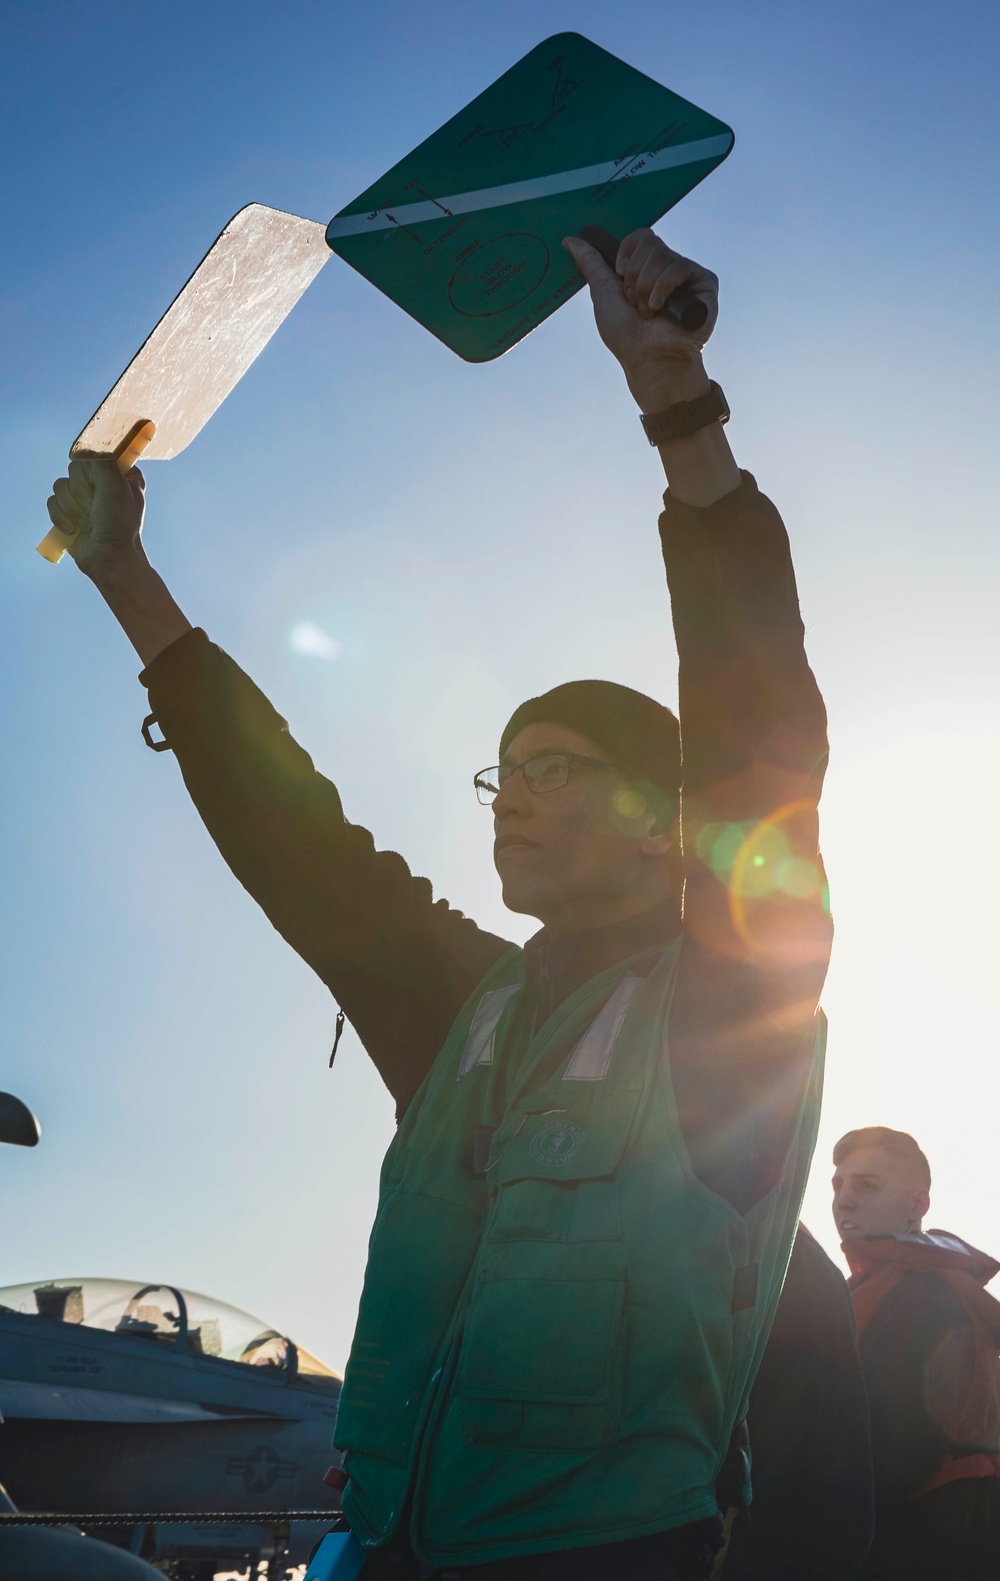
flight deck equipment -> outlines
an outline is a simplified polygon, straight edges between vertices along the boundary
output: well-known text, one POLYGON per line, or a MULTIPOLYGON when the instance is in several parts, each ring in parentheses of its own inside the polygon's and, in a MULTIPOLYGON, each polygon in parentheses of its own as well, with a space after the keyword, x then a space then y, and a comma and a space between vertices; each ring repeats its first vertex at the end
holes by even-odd
MULTIPOLYGON (((234 387, 331 255, 340 256, 465 360, 482 363, 502 355, 576 293, 584 282, 561 242, 565 236, 583 234, 609 258, 616 250, 615 240, 660 218, 727 157, 735 139, 730 127, 574 32, 549 37, 336 215, 326 226, 254 203, 235 214, 72 446, 71 456, 113 456, 124 474, 143 452, 147 459, 169 459, 186 447, 234 387)), ((694 331, 704 322, 705 306, 689 291, 671 296, 662 311, 694 331)), ((76 536, 54 527, 37 548, 55 564, 76 536)))

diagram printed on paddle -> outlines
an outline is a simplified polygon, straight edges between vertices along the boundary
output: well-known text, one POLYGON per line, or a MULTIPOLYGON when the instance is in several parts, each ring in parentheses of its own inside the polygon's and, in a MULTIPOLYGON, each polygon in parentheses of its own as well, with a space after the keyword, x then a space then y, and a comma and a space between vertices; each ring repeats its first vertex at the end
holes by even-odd
POLYGON ((459 264, 449 284, 449 299, 456 312, 464 316, 480 318, 495 317, 518 305, 533 293, 545 278, 550 264, 550 251, 542 238, 524 233, 502 235, 481 244, 459 264))

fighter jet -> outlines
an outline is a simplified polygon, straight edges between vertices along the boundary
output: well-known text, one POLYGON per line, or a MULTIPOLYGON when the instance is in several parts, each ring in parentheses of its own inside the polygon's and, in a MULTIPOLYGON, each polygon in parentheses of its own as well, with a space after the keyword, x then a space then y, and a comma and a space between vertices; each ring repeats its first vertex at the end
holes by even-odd
MULTIPOLYGON (((321 1480, 328 1465, 341 1383, 339 1376, 281 1332, 233 1306, 171 1285, 69 1277, 0 1288, 0 1491, 0 1509, 72 1513, 86 1529, 158 1564, 169 1561, 172 1575, 199 1581, 221 1568, 268 1560, 273 1575, 305 1560, 331 1521, 278 1523, 253 1519, 256 1512, 327 1508, 336 1516, 339 1498, 321 1480), (156 1515, 183 1511, 246 1514, 241 1522, 171 1522, 156 1515), (102 1528, 87 1518, 95 1513, 113 1515, 145 1512, 151 1520, 102 1528)), ((33 1147, 41 1134, 35 1118, 21 1100, 0 1093, 0 1141, 33 1147)), ((28 1550, 70 1541, 71 1535, 0 1525, 0 1559, 16 1544, 19 1574, 30 1575, 28 1550)), ((104 1545, 76 1537, 65 1573, 83 1576, 104 1545)), ((137 1561, 105 1548, 107 1581, 118 1574, 113 1559, 147 1572, 137 1561)), ((37 1574, 53 1581, 64 1572, 53 1553, 37 1574)))
MULTIPOLYGON (((282 1333, 234 1307, 174 1286, 107 1279, 69 1278, 0 1288, 0 1477, 21 1510, 119 1513, 132 1511, 247 1512, 245 1525, 155 1523, 154 1529, 116 1530, 113 1538, 149 1558, 246 1562, 248 1557, 270 1558, 276 1540, 271 1526, 253 1522, 254 1511, 294 1508, 336 1508, 335 1496, 320 1480, 331 1459, 331 1441, 341 1384, 340 1377, 282 1333)), ((286 1564, 302 1563, 328 1523, 293 1523, 286 1564)))

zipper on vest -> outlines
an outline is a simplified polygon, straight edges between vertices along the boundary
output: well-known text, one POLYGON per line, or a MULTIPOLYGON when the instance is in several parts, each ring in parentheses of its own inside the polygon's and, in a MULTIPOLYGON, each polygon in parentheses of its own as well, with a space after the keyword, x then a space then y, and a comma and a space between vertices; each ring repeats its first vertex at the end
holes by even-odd
POLYGON ((533 1034, 538 1032, 551 1016, 551 1001, 552 997, 548 947, 546 945, 539 954, 537 978, 536 1010, 534 1021, 533 1034))

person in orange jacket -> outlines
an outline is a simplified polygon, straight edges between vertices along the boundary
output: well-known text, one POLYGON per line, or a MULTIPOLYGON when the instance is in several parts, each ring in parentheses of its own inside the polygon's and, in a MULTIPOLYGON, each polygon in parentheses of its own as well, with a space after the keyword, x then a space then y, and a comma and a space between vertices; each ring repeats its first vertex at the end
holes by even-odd
POLYGON ((931 1169, 913 1137, 882 1126, 848 1132, 834 1147, 833 1210, 851 1272, 850 1286, 870 1404, 876 1500, 875 1538, 863 1575, 871 1581, 946 1581, 998 1581, 1000 1565, 1000 1305, 983 1287, 1000 1271, 1000 1263, 950 1233, 921 1230, 930 1202, 931 1169))

